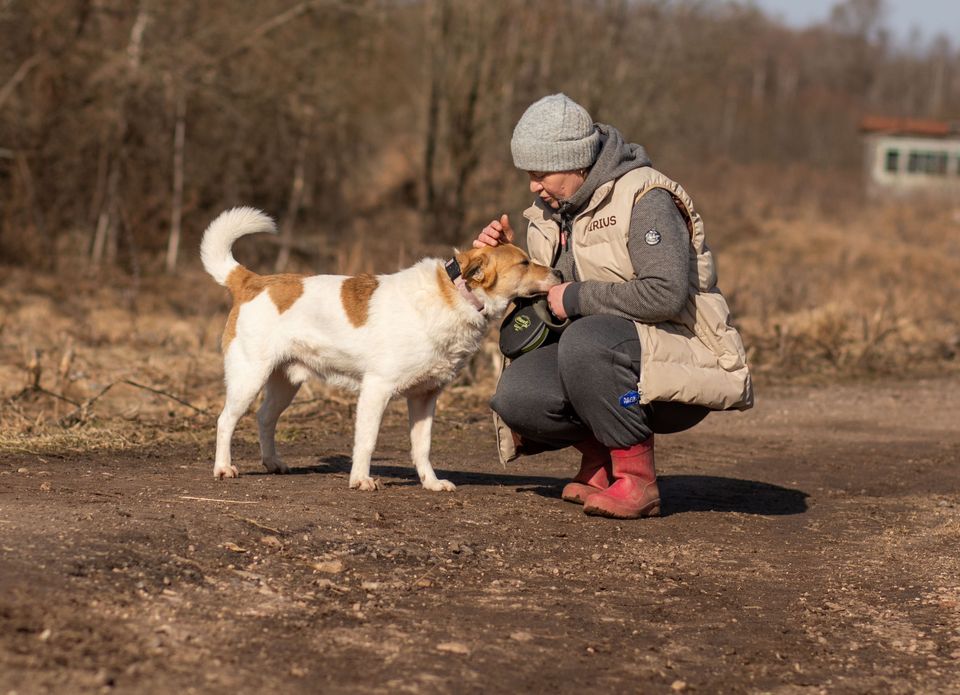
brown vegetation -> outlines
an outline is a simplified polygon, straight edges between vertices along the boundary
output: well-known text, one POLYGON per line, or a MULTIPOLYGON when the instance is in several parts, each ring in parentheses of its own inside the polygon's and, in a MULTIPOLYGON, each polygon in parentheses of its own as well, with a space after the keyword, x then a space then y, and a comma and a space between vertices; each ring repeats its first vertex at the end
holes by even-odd
MULTIPOLYGON (((753 8, 726 4, 565 0, 548 5, 511 0, 480 3, 322 0, 172 4, 109 0, 47 0, 0 5, 0 254, 4 267, 0 300, 0 371, 8 404, 1 423, 18 431, 68 416, 110 384, 118 383, 95 407, 107 413, 107 401, 162 404, 165 399, 116 380, 146 384, 206 407, 220 398, 216 346, 226 313, 225 294, 200 272, 195 251, 202 231, 216 213, 234 204, 255 204, 279 218, 280 235, 241 241, 236 252, 251 270, 359 273, 391 272, 423 255, 447 256, 453 244, 466 245, 483 222, 505 210, 515 215, 528 200, 523 177, 511 167, 508 144, 513 125, 526 104, 548 92, 564 90, 649 149, 656 165, 684 184, 700 205, 721 269, 721 288, 728 294, 757 371, 765 378, 949 368, 960 344, 960 221, 953 207, 922 202, 868 205, 862 195, 857 124, 865 113, 939 119, 960 113, 960 54, 947 40, 898 49, 881 30, 882 6, 875 0, 848 0, 838 5, 830 23, 802 31, 788 29, 753 8), (27 406, 39 387, 55 393, 27 406)), ((468 380, 488 372, 483 355, 468 380)))
POLYGON ((281 219, 279 270, 291 260, 329 271, 341 246, 382 236, 411 257, 426 243, 462 243, 479 222, 502 210, 516 211, 526 200, 521 177, 511 168, 507 143, 522 108, 545 93, 564 89, 585 104, 597 120, 615 124, 631 139, 646 144, 658 166, 682 179, 714 221, 728 215, 730 197, 749 210, 759 205, 740 194, 742 180, 763 182, 762 204, 799 205, 834 195, 822 188, 820 173, 857 179, 861 160, 855 127, 864 113, 938 117, 960 114, 960 55, 946 40, 906 53, 894 47, 880 30, 878 0, 848 0, 838 6, 831 24, 800 32, 779 25, 755 9, 729 3, 679 3, 569 0, 543 5, 515 0, 483 2, 367 0, 270 0, 253 5, 222 1, 187 5, 129 0, 47 0, 0 6, 0 201, 0 248, 8 261, 55 268, 65 262, 116 265, 129 272, 178 268, 211 216, 233 203, 257 204, 281 219), (786 168, 805 170, 803 200, 791 200, 789 187, 765 173, 786 168))

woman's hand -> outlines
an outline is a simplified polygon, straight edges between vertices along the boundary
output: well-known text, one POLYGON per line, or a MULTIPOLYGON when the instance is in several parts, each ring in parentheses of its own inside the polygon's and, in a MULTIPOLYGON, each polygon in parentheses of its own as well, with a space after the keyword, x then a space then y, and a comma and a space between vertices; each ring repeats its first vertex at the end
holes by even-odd
POLYGON ((547 300, 551 313, 559 319, 563 320, 568 318, 563 305, 563 294, 566 289, 571 283, 566 282, 550 288, 547 295, 547 300))
POLYGON ((494 220, 484 227, 478 237, 473 243, 474 248, 481 248, 484 246, 497 246, 503 243, 512 243, 514 239, 514 232, 509 222, 508 215, 504 213, 499 220, 494 220))

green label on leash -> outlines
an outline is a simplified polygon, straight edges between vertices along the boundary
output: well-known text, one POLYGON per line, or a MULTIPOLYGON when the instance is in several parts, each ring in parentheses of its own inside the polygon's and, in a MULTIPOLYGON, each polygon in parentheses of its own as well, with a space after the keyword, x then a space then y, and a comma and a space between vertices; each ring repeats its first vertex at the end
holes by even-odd
POLYGON ((513 324, 513 329, 517 332, 523 331, 530 327, 531 321, 529 317, 522 314, 520 314, 515 317, 513 324))

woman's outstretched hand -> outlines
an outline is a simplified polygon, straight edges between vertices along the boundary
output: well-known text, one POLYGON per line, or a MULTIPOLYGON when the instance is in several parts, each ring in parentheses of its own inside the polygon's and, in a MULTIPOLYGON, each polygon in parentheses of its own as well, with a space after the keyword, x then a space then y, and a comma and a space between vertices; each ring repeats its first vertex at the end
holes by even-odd
POLYGON ((559 319, 563 320, 569 318, 563 305, 563 295, 566 289, 571 283, 566 282, 550 288, 547 297, 548 303, 551 313, 559 319))
POLYGON ((473 241, 473 246, 479 248, 486 246, 497 246, 504 243, 512 243, 514 239, 514 232, 509 222, 508 214, 503 214, 499 220, 494 220, 484 227, 477 239, 473 241))

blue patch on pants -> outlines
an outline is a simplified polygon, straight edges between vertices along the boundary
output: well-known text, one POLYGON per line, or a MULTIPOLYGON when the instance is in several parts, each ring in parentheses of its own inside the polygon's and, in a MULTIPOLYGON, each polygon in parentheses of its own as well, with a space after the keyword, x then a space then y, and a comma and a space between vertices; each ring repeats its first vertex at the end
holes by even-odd
POLYGON ((628 391, 619 398, 619 402, 622 407, 629 407, 638 403, 640 399, 640 394, 636 391, 628 391))

